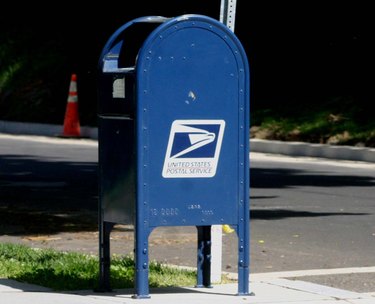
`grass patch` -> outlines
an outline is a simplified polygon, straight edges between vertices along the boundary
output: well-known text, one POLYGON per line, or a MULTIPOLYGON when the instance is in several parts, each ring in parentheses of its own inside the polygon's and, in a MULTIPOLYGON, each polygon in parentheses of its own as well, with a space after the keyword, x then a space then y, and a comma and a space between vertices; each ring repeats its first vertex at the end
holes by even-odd
MULTIPOLYGON (((24 245, 7 243, 0 243, 0 277, 12 279, 21 282, 35 284, 61 291, 66 290, 77 290, 94 289, 98 287, 99 271, 99 261, 97 256, 73 252, 62 252, 51 249, 37 249, 28 247, 24 245)), ((196 284, 196 271, 191 270, 179 269, 161 264, 157 262, 150 262, 149 269, 149 286, 154 287, 183 286, 192 286, 196 284)), ((115 289, 130 288, 134 288, 134 261, 132 257, 126 256, 113 255, 111 262, 111 287, 115 289)))

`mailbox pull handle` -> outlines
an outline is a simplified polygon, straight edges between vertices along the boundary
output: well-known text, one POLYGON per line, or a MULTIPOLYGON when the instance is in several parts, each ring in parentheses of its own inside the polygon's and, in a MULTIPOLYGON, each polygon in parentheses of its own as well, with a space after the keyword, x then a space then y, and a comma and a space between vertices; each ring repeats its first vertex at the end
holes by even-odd
POLYGON ((140 17, 126 23, 117 30, 113 34, 107 41, 103 49, 99 58, 99 65, 103 68, 104 72, 110 72, 123 71, 123 69, 119 69, 115 63, 117 63, 121 49, 123 41, 121 38, 121 34, 128 28, 133 25, 137 23, 163 23, 173 18, 158 16, 146 16, 144 17, 140 17))

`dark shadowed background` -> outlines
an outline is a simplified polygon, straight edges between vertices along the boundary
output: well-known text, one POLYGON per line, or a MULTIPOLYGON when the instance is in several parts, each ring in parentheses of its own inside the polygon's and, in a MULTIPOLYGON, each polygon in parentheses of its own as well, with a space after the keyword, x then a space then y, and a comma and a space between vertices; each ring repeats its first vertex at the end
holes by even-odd
MULTIPOLYGON (((123 24, 139 16, 156 15, 172 17, 188 13, 204 14, 219 19, 220 0, 192 1, 183 0, 165 1, 138 1, 85 2, 69 1, 11 3, 0 11, 0 119, 61 123, 65 109, 67 92, 71 73, 77 73, 81 124, 96 125, 96 70, 99 54, 109 36, 123 24)), ((318 103, 334 97, 353 96, 358 104, 369 105, 374 98, 373 89, 374 19, 371 14, 371 5, 364 1, 337 2, 333 1, 316 1, 312 2, 288 1, 278 2, 237 0, 235 33, 243 44, 249 59, 251 75, 251 107, 255 110, 281 103, 291 107, 297 103, 318 103)))

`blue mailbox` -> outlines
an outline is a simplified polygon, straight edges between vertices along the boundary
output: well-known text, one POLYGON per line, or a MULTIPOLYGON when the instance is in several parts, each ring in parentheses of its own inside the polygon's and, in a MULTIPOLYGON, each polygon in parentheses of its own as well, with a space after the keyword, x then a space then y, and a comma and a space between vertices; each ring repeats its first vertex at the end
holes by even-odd
POLYGON ((225 25, 207 16, 190 14, 172 18, 152 16, 138 18, 120 27, 108 40, 101 54, 99 64, 99 114, 99 165, 100 287, 103 291, 110 290, 110 231, 116 223, 133 224, 135 232, 135 298, 149 298, 148 270, 148 238, 154 228, 162 226, 196 226, 198 238, 197 251, 197 287, 210 287, 211 225, 228 224, 235 228, 238 238, 238 295, 249 295, 249 76, 249 69, 246 54, 239 40, 225 25))

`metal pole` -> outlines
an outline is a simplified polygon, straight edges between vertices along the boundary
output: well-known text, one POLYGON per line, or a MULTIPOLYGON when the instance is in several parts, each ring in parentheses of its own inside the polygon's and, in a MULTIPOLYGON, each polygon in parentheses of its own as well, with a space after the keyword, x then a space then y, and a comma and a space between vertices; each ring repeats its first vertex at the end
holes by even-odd
MULTIPOLYGON (((222 265, 222 225, 211 225, 211 267, 210 274, 212 283, 221 283, 222 265)), ((237 0, 221 0, 220 15, 220 22, 224 24, 234 33, 236 2, 237 0)))
POLYGON ((227 26, 232 32, 234 32, 235 22, 236 4, 237 0, 221 0, 220 15, 220 22, 221 22, 227 26))

